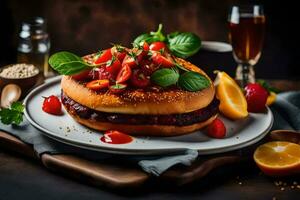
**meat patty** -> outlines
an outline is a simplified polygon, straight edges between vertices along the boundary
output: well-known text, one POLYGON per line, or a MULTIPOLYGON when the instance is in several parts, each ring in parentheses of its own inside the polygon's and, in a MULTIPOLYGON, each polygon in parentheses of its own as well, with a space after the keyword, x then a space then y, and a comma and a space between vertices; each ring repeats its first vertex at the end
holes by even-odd
POLYGON ((206 107, 192 112, 179 114, 161 115, 152 115, 130 114, 110 113, 98 111, 92 109, 80 104, 69 97, 62 91, 61 96, 62 103, 69 112, 82 118, 87 119, 91 119, 96 121, 107 122, 118 124, 146 125, 164 125, 185 126, 190 125, 204 121, 208 120, 211 117, 218 113, 219 100, 215 99, 206 107))

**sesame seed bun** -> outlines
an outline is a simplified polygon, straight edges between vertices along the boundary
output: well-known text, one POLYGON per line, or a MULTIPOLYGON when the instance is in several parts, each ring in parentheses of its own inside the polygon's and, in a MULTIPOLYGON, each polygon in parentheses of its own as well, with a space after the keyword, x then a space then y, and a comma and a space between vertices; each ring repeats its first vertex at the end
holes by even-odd
POLYGON ((177 114, 191 112, 205 107, 212 102, 215 92, 212 82, 208 76, 200 69, 194 65, 180 58, 176 58, 177 62, 189 70, 202 74, 211 82, 210 87, 200 91, 194 92, 185 91, 180 89, 170 89, 157 91, 127 90, 121 94, 113 94, 108 92, 102 93, 97 93, 87 88, 73 79, 69 76, 63 76, 61 83, 61 88, 66 95, 75 101, 91 109, 104 112, 115 113, 138 114, 156 115, 161 114, 161 115, 168 114, 177 114))

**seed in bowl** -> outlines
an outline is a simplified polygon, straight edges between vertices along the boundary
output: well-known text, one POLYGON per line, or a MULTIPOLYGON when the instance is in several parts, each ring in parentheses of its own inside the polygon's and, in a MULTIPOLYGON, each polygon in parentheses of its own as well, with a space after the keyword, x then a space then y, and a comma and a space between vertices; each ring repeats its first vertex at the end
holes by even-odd
POLYGON ((39 73, 39 71, 34 65, 30 64, 20 63, 22 64, 15 64, 3 69, 0 73, 0 76, 4 78, 25 78, 33 76, 39 73))

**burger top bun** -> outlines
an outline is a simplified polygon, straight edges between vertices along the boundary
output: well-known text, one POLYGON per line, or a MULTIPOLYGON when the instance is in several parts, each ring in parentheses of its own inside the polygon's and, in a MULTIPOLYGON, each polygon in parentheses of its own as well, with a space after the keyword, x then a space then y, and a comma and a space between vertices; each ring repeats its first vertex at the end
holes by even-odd
POLYGON ((203 90, 195 92, 191 92, 179 89, 171 89, 156 91, 145 91, 137 89, 135 90, 127 90, 121 94, 113 94, 108 92, 100 93, 95 92, 85 87, 84 85, 77 82, 69 76, 62 76, 61 86, 64 93, 69 97, 80 104, 95 110, 105 112, 116 113, 156 115, 159 114, 177 114, 191 112, 205 107, 213 100, 215 93, 214 87, 209 77, 200 69, 194 65, 180 58, 176 58, 176 61, 184 67, 190 70, 204 75, 211 83, 209 87, 203 90))

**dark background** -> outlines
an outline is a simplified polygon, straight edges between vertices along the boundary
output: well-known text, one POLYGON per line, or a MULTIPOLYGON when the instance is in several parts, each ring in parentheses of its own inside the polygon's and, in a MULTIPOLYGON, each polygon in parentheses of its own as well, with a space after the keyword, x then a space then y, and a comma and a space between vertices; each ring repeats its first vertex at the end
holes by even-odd
MULTIPOLYGON (((221 0, 114 0, 107 1, 103 0, 25 0, 0 0, 0 7, 0 61, 1 67, 5 64, 16 62, 16 55, 17 35, 19 31, 21 22, 33 16, 42 16, 48 20, 48 30, 51 40, 51 52, 66 50, 80 55, 84 55, 108 47, 111 42, 129 46, 135 37, 141 33, 156 30, 158 23, 163 23, 165 33, 179 30, 194 32, 204 40, 210 40, 227 41, 227 16, 230 5, 238 3, 258 3, 263 5, 267 19, 265 43, 262 56, 256 67, 257 77, 263 78, 290 79, 300 79, 299 46, 299 38, 300 32, 298 27, 299 19, 297 12, 298 6, 290 0, 280 1, 273 0, 249 1, 221 0)), ((230 53, 212 54, 208 52, 201 51, 189 60, 210 73, 216 69, 224 70, 233 75, 236 65, 230 53)))

